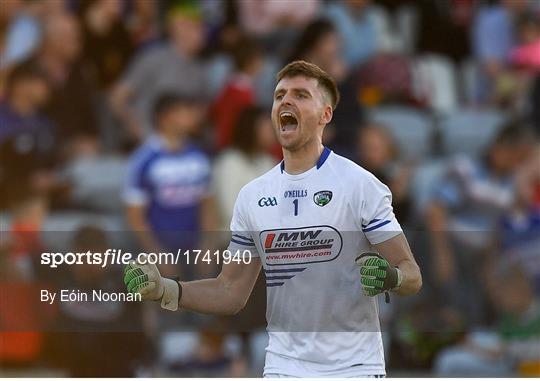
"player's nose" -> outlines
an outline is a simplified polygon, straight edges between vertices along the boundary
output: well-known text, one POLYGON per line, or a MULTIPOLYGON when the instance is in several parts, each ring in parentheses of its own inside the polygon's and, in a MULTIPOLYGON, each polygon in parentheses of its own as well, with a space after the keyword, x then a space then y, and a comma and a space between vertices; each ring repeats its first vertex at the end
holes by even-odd
POLYGON ((282 105, 285 106, 290 106, 294 105, 293 98, 291 96, 287 95, 285 95, 282 100, 282 105))

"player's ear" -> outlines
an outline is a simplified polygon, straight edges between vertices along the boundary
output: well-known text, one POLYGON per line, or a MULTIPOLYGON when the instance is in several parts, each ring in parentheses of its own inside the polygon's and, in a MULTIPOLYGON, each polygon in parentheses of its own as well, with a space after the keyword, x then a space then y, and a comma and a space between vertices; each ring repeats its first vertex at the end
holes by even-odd
POLYGON ((331 106, 327 104, 324 108, 323 112, 321 116, 320 123, 325 125, 329 123, 332 119, 333 114, 333 110, 331 106))

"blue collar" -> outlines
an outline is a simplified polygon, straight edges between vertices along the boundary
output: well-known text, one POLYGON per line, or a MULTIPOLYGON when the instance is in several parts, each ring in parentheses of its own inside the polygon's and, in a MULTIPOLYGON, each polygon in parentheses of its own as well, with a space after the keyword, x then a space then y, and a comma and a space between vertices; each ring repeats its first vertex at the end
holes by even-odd
MULTIPOLYGON (((329 148, 325 147, 320 157, 317 162, 316 166, 317 170, 320 169, 327 159, 332 151, 329 148)), ((281 173, 283 173, 285 169, 285 164, 283 159, 280 164, 281 173)))

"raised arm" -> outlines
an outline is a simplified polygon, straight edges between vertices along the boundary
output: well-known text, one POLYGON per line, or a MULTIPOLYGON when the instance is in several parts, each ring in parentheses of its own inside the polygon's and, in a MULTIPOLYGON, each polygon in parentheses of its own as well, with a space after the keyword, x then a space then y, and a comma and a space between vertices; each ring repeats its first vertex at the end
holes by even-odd
POLYGON ((261 268, 261 263, 260 258, 256 257, 251 259, 249 264, 239 263, 234 263, 224 264, 221 272, 216 278, 187 282, 180 282, 182 289, 182 295, 180 299, 180 307, 191 310, 203 313, 226 315, 230 315, 238 313, 246 304, 253 289, 261 268))
POLYGON ((249 263, 234 263, 224 264, 221 273, 215 278, 186 282, 180 282, 167 278, 162 277, 156 265, 142 262, 135 262, 128 265, 124 273, 124 281, 129 292, 141 294, 143 300, 150 300, 159 301, 164 309, 176 311, 179 307, 202 313, 225 315, 237 314, 247 303, 261 268, 261 260, 257 257, 253 257, 249 263))
POLYGON ((390 265, 398 268, 401 273, 401 284, 399 288, 395 289, 395 292, 400 295, 411 295, 417 293, 420 289, 422 285, 422 279, 420 269, 415 260, 412 253, 407 240, 403 233, 381 243, 374 245, 377 251, 385 258, 386 258, 390 265))

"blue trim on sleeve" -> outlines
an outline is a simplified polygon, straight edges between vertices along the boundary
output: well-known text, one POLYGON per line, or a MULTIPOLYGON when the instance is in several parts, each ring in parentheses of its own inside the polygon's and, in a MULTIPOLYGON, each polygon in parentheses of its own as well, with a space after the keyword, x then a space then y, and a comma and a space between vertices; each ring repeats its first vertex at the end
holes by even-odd
POLYGON ((248 243, 236 240, 233 238, 231 238, 231 242, 244 246, 250 247, 254 247, 256 246, 252 243, 248 243))
POLYGON ((285 280, 293 278, 296 275, 291 275, 285 276, 285 275, 283 276, 270 276, 266 277, 266 279, 267 281, 272 280, 285 280))
POLYGON ((363 223, 362 226, 364 228, 365 228, 373 223, 380 221, 380 219, 374 219, 372 220, 368 223, 364 225, 363 223))
POLYGON ((307 268, 305 267, 303 268, 296 268, 278 269, 268 270, 264 270, 265 274, 277 273, 288 272, 301 272, 305 270, 307 268))
POLYGON ((369 232, 373 230, 377 229, 385 225, 386 225, 392 221, 389 220, 384 220, 384 221, 374 226, 370 227, 366 229, 362 229, 364 233, 365 232, 369 232))
POLYGON ((285 283, 283 282, 278 282, 276 283, 267 283, 266 286, 269 287, 281 286, 285 283))
POLYGON ((233 234, 232 236, 247 241, 251 243, 254 243, 253 239, 237 234, 233 234))

